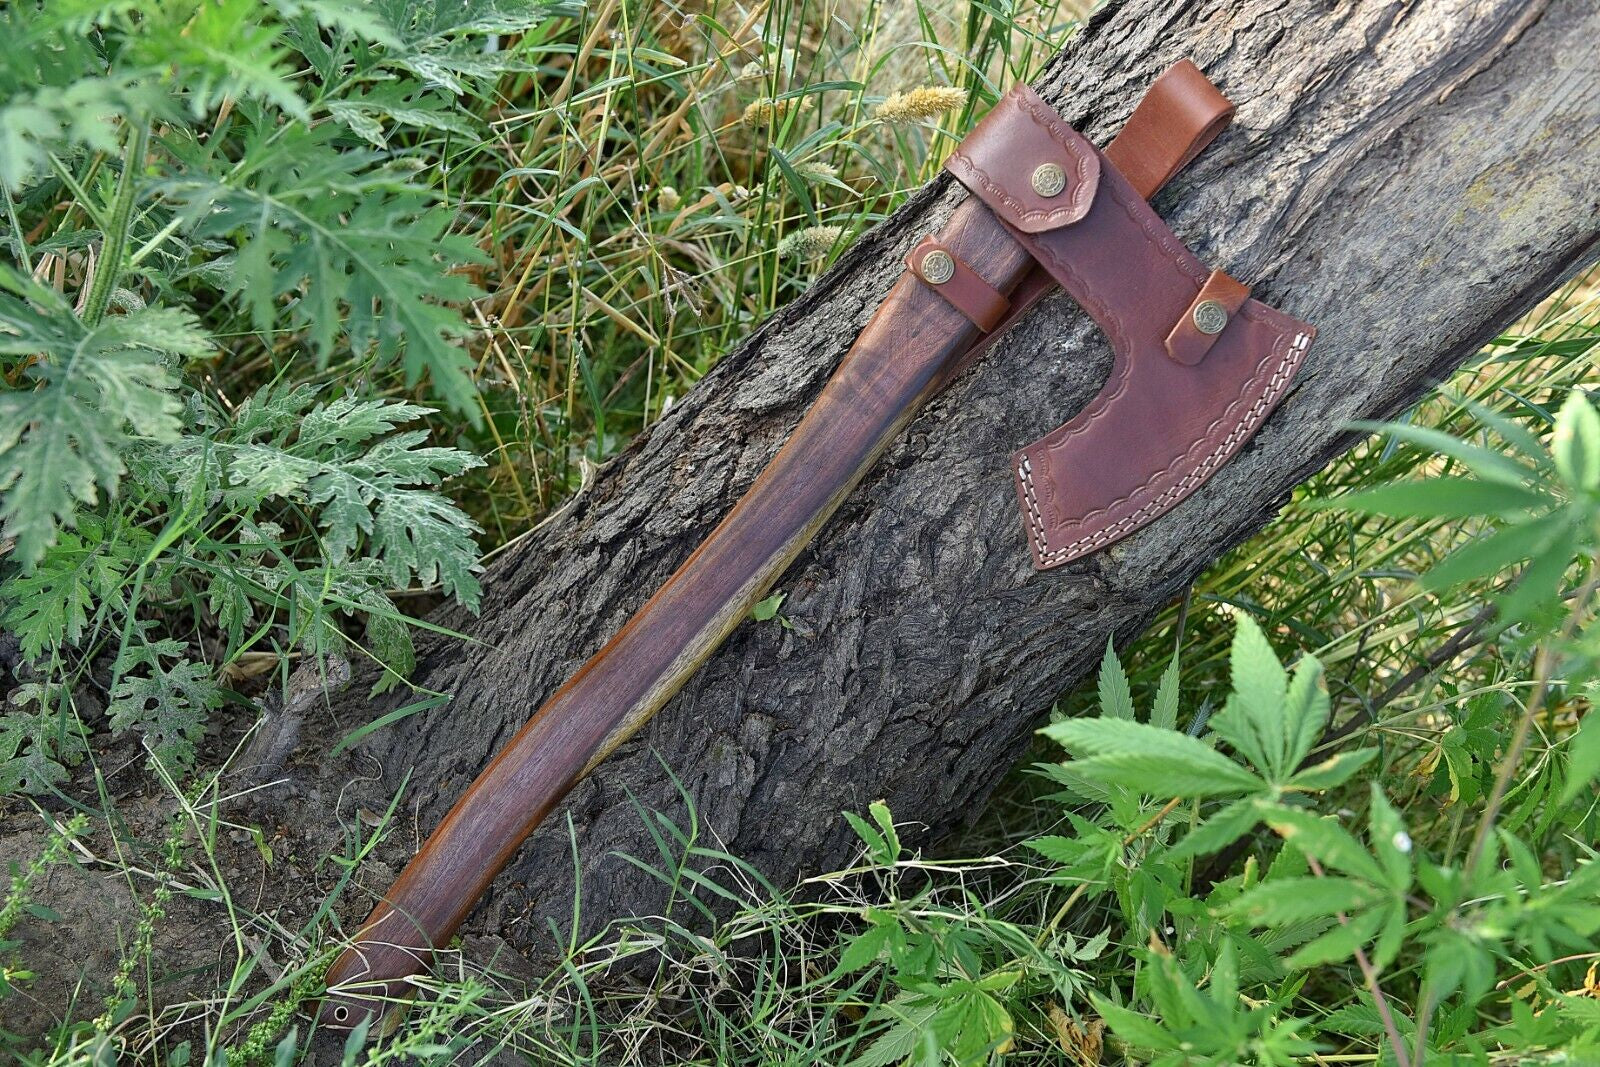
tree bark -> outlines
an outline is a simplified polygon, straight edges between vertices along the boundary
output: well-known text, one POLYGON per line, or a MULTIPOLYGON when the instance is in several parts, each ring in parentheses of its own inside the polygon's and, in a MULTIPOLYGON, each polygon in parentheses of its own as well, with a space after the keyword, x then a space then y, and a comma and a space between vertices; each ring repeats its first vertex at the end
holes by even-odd
MULTIPOLYGON (((1103 144, 1160 69, 1189 55, 1240 105, 1234 125, 1156 204, 1203 260, 1251 282, 1258 298, 1318 325, 1320 333, 1293 392, 1249 447, 1185 503, 1134 537, 1078 564, 1038 575, 1031 570, 1005 460, 1012 449, 1058 424, 1092 397, 1109 368, 1109 348, 1081 311, 1061 295, 1048 300, 922 416, 779 583, 787 625, 747 622, 649 726, 587 779, 519 853, 472 924, 534 951, 549 924, 569 928, 580 883, 582 930, 665 906, 668 888, 623 857, 662 862, 641 809, 687 824, 691 800, 702 840, 747 860, 779 886, 843 861, 852 843, 839 812, 880 798, 935 839, 971 814, 1021 751, 1042 712, 1095 664, 1107 638, 1133 636, 1210 562, 1266 523, 1288 492, 1350 444, 1349 421, 1397 414, 1594 254, 1600 201, 1600 9, 1581 0, 1179 3, 1131 0, 1101 15, 1048 68, 1036 87, 1073 122, 1103 144)), ((481 618, 447 610, 434 620, 474 639, 428 641, 413 680, 452 701, 373 734, 353 759, 297 768, 311 797, 339 797, 341 782, 379 763, 383 776, 342 792, 339 815, 382 804, 410 776, 403 808, 424 834, 509 736, 684 560, 772 456, 897 274, 908 246, 939 226, 963 193, 942 178, 859 242, 802 298, 764 324, 558 516, 501 556, 489 572, 481 618)), ((410 698, 369 702, 358 684, 307 730, 311 752, 410 698)), ((408 825, 358 880, 378 894, 415 842, 408 825)), ((371 900, 355 893, 347 919, 360 919, 371 900)))

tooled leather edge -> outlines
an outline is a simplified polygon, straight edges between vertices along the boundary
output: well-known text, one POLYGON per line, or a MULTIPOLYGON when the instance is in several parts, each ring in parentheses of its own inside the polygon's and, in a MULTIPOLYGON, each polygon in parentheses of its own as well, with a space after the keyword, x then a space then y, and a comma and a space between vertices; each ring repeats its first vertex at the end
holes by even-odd
POLYGON ((1099 153, 1025 84, 1019 84, 1003 97, 1002 104, 1010 104, 1040 127, 1073 163, 1075 180, 1070 183, 1070 192, 1063 205, 1045 210, 1030 208, 1011 194, 990 171, 977 163, 965 146, 979 142, 984 132, 984 122, 947 159, 944 166, 966 185, 976 181, 1010 210, 1013 222, 1026 232, 1036 232, 1077 221, 1086 214, 1097 192, 1101 163, 1099 153))
MULTIPOLYGON (((1159 471, 1153 473, 1139 489, 1086 515, 1076 526, 1087 532, 1060 546, 1050 547, 1049 532, 1033 479, 1032 454, 1039 450, 1054 450, 1060 443, 1041 438, 1012 457, 1017 490, 1037 568, 1050 569, 1091 553, 1147 524, 1184 500, 1239 450, 1283 399, 1316 333, 1315 328, 1265 306, 1263 310, 1288 327, 1259 371, 1246 380, 1239 395, 1207 433, 1159 471), (1260 383, 1263 374, 1269 375, 1265 387, 1242 414, 1230 419, 1230 415, 1260 383), (1125 508, 1131 504, 1134 509, 1097 526, 1090 520, 1125 508), (1192 454, 1210 448, 1197 463, 1190 460, 1192 454), (1176 468, 1186 470, 1175 482, 1169 479, 1176 468), (1161 488, 1151 488, 1166 479, 1161 488)), ((1070 425, 1086 422, 1087 410, 1070 425)))

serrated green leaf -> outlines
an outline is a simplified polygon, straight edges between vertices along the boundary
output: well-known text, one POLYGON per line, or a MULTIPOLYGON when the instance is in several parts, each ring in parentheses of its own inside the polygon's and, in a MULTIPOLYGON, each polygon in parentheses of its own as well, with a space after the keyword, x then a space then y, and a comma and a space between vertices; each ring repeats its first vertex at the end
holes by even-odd
POLYGON ((1101 716, 1110 718, 1131 720, 1135 718, 1131 692, 1127 676, 1115 652, 1112 641, 1108 638, 1098 675, 1098 686, 1101 716))
POLYGON ((1273 805, 1263 812, 1263 820, 1285 840, 1326 866, 1364 879, 1375 884, 1387 883, 1384 870, 1366 849, 1332 817, 1321 817, 1309 811, 1273 805))
POLYGON ((183 205, 197 237, 231 240, 239 249, 230 290, 251 309, 257 330, 271 331, 285 314, 308 338, 320 364, 328 362, 342 331, 347 345, 360 355, 373 350, 381 361, 399 359, 410 384, 429 374, 435 390, 454 409, 476 420, 481 417, 477 391, 467 372, 471 363, 459 343, 470 331, 456 308, 482 293, 453 268, 487 261, 474 242, 448 232, 455 216, 437 205, 435 192, 388 165, 378 153, 336 146, 337 127, 327 124, 311 128, 290 126, 245 151, 281 157, 276 165, 252 167, 231 185, 208 176, 197 161, 182 180, 169 183, 166 192, 183 205), (280 311, 278 296, 303 294, 280 311))
POLYGON ((1223 708, 1209 721, 1211 730, 1231 745, 1271 780, 1278 781, 1291 770, 1285 764, 1289 741, 1289 726, 1284 719, 1288 677, 1259 627, 1249 616, 1239 613, 1230 656, 1232 691, 1223 708))
POLYGON ((112 688, 106 714, 114 731, 136 729, 145 737, 154 757, 181 773, 194 764, 195 744, 204 730, 207 712, 222 703, 222 694, 205 666, 187 659, 187 648, 175 639, 148 641, 136 637, 123 645, 115 671, 118 681, 112 688))
POLYGON ((88 753, 85 729, 60 687, 35 683, 25 683, 12 691, 7 700, 9 707, 0 706, 0 795, 21 792, 32 794, 45 793, 68 778, 70 768, 78 765, 88 753))
POLYGON ((1230 803, 1210 816, 1200 825, 1186 835, 1172 850, 1170 855, 1175 859, 1216 853, 1256 827, 1261 821, 1260 811, 1253 799, 1245 798, 1230 803))
POLYGON ((1591 492, 1600 487, 1600 416, 1581 390, 1574 389, 1568 395, 1558 415, 1552 438, 1551 450, 1556 469, 1568 486, 1576 492, 1591 492))
POLYGON ((1286 693, 1283 712, 1284 735, 1280 774, 1292 773, 1312 751, 1329 720, 1330 712, 1330 698, 1324 681, 1322 664, 1314 657, 1307 655, 1297 664, 1286 693))
POLYGON ((1068 867, 1077 863, 1092 849, 1091 845, 1078 839, 1057 835, 1046 835, 1026 840, 1025 846, 1038 852, 1047 859, 1061 866, 1068 867))
POLYGON ((1193 737, 1177 732, 1126 720, 1076 719, 1048 725, 1042 732, 1071 750, 1089 753, 1090 759, 1081 759, 1072 765, 1074 771, 1096 780, 1113 782, 1154 794, 1169 796, 1256 791, 1265 785, 1257 776, 1193 737))
POLYGON ((1343 961, 1352 957, 1356 951, 1370 942, 1383 922, 1385 913, 1383 908, 1376 907, 1347 916, 1347 922, 1338 922, 1325 933, 1304 944, 1285 959, 1284 965, 1293 970, 1300 970, 1343 961))
POLYGON ((1150 717, 1150 724, 1160 728, 1177 729, 1180 692, 1180 677, 1178 656, 1175 652, 1161 677, 1150 717))
POLYGON ((1431 591, 1441 591, 1468 581, 1500 572, 1544 551, 1562 532, 1564 521, 1560 516, 1544 516, 1530 521, 1504 527, 1462 546, 1423 573, 1420 578, 1421 586, 1431 591))
POLYGON ((367 615, 366 634, 367 650, 384 668, 374 682, 369 695, 376 696, 398 686, 408 679, 416 664, 415 648, 406 620, 396 612, 373 611, 367 615))
POLYGON ((1380 901, 1379 893, 1368 883, 1338 876, 1290 878, 1263 882, 1241 894, 1226 909, 1229 914, 1247 918, 1260 925, 1275 925, 1315 918, 1331 917, 1341 912, 1347 914, 1380 901))
POLYGON ((1369 748, 1341 753, 1308 767, 1292 776, 1285 785, 1296 789, 1308 791, 1320 791, 1333 788, 1344 783, 1378 754, 1378 749, 1369 748))
POLYGON ((1600 714, 1591 711, 1582 721, 1578 730, 1566 743, 1567 761, 1564 786, 1561 795, 1561 802, 1564 806, 1584 792, 1587 788, 1600 774, 1600 714))
POLYGON ((1143 1050, 1162 1051, 1177 1048, 1177 1042, 1173 1035, 1164 1029, 1158 1020, 1114 1004, 1097 994, 1091 994, 1091 999, 1097 1012, 1115 1034, 1134 1047, 1143 1050))
POLYGON ((886 924, 875 924, 850 939, 840 957, 835 973, 846 974, 861 970, 874 963, 887 945, 892 928, 886 924))
POLYGON ((210 351, 210 341, 189 313, 154 307, 110 318, 94 330, 86 327, 51 295, 42 298, 55 305, 40 307, 0 294, 0 352, 38 356, 29 369, 33 387, 0 392, 0 535, 16 538, 16 556, 29 568, 39 561, 61 527, 75 524, 79 508, 97 503, 101 493, 115 494, 125 470, 125 458, 136 442, 175 440, 180 429, 175 359, 210 351))

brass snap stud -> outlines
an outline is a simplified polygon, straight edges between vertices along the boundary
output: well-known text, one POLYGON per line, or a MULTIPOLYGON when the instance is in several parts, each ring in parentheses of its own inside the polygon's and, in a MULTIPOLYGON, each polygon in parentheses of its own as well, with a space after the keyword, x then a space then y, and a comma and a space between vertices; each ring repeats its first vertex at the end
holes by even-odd
POLYGON ((1228 320, 1228 312, 1217 300, 1205 300, 1196 305, 1192 314, 1193 323, 1200 332, 1207 335, 1216 335, 1224 329, 1228 320))
POLYGON ((955 264, 953 258, 946 252, 940 249, 934 249, 926 254, 921 261, 921 275, 926 282, 935 285, 941 285, 951 280, 955 272, 955 264))
POLYGON ((1032 173, 1031 182, 1033 190, 1042 197, 1049 198, 1057 196, 1064 190, 1066 183, 1064 171, 1058 164, 1047 162, 1037 167, 1032 173))

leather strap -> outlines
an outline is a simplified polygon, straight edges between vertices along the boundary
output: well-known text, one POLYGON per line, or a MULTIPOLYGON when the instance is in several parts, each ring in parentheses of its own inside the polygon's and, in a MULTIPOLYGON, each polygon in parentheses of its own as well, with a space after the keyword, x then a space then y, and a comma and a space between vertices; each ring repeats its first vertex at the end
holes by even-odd
POLYGON ((1149 199, 1179 170, 1197 156, 1228 124, 1236 109, 1190 60, 1183 58, 1162 74, 1150 87, 1123 128, 1104 150, 1104 155, 1128 181, 1142 199, 1149 199))
POLYGON ((1220 270, 1213 271, 1166 337, 1164 343, 1168 355, 1179 363, 1190 366, 1199 364, 1249 296, 1249 288, 1220 270))
POLYGON ((1005 318, 1010 306, 1009 300, 985 281, 975 270, 938 239, 930 236, 923 239, 906 258, 907 268, 982 331, 992 331, 1005 318))

